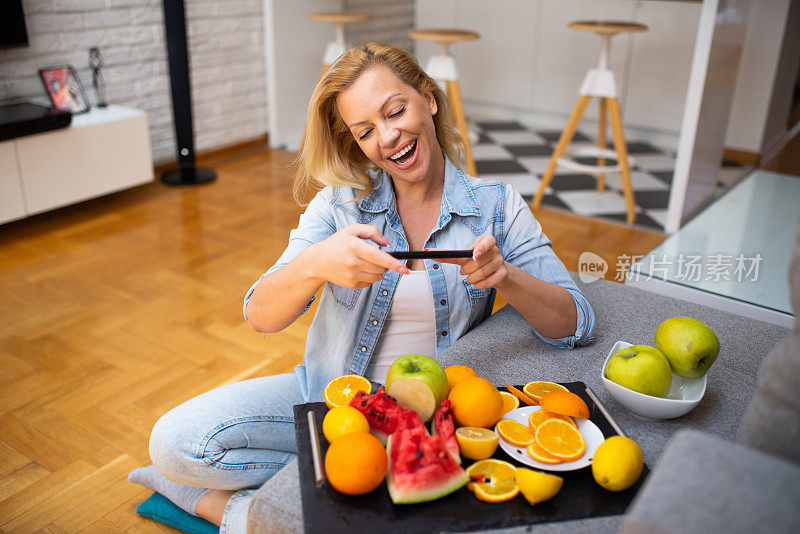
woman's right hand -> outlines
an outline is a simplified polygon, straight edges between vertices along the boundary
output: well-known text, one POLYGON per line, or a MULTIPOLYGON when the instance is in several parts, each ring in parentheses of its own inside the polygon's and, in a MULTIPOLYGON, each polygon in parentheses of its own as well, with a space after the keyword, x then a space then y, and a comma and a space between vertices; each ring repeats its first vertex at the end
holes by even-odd
POLYGON ((381 246, 387 246, 391 243, 374 226, 363 224, 352 224, 340 230, 326 239, 313 245, 315 260, 311 270, 311 276, 323 283, 327 281, 345 287, 356 289, 364 288, 380 280, 388 270, 394 270, 402 274, 408 274, 409 270, 403 262, 364 241, 368 239, 381 246))

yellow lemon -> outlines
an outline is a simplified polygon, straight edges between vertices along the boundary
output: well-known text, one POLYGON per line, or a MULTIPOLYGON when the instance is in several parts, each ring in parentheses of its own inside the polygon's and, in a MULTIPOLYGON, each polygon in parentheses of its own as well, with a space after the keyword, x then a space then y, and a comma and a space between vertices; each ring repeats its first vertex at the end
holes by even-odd
POLYGON ((515 478, 516 484, 525 499, 532 505, 551 499, 559 492, 563 484, 563 478, 558 476, 525 468, 517 467, 515 478))
POLYGON ((492 430, 480 427, 459 427, 455 433, 461 455, 469 459, 476 460, 480 460, 488 458, 492 456, 497 448, 499 443, 499 436, 492 430))
POLYGON ((622 491, 633 485, 640 477, 643 467, 643 460, 641 450, 636 442, 626 437, 618 436, 612 436, 604 441, 598 448, 594 455, 592 462, 592 473, 596 482, 604 488, 611 491, 622 491))
POLYGON ((323 419, 323 433, 328 441, 332 443, 337 439, 344 435, 356 432, 370 432, 369 424, 365 416, 355 408, 348 406, 343 406, 330 409, 323 419))

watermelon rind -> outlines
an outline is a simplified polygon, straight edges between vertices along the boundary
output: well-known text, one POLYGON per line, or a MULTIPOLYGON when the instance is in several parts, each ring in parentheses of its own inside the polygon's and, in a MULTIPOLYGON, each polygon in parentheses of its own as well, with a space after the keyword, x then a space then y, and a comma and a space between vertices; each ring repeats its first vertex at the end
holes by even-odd
POLYGON ((395 472, 392 459, 392 442, 400 433, 390 435, 387 441, 387 453, 389 460, 386 477, 387 487, 393 504, 415 504, 439 499, 456 491, 467 484, 469 478, 464 469, 457 465, 450 455, 442 451, 451 464, 448 473, 442 473, 437 482, 430 487, 424 487, 425 484, 434 484, 432 481, 419 481, 420 471, 409 474, 395 472), (417 478, 413 487, 408 485, 412 482, 407 479, 417 478))
MULTIPOLYGON (((465 486, 469 479, 465 472, 458 475, 454 476, 447 482, 429 490, 415 490, 413 494, 406 494, 396 489, 392 483, 387 482, 389 493, 394 504, 414 504, 436 500, 452 493, 465 486)), ((391 481, 391 478, 386 479, 391 481)))

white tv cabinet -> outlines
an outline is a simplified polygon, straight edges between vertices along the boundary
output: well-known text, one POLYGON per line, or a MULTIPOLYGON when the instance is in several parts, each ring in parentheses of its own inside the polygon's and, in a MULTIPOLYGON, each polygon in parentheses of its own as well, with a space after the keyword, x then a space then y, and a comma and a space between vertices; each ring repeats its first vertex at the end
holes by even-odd
POLYGON ((110 106, 106 108, 93 108, 87 113, 73 116, 70 127, 0 142, 0 224, 6 222, 92 198, 152 181, 154 177, 147 116, 142 110, 120 106, 110 106))

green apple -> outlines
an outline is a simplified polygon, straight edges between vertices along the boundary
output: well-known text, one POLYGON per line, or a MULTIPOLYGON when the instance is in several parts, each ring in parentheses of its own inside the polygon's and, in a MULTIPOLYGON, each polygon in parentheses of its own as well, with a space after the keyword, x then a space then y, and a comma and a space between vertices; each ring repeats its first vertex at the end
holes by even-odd
POLYGON ((701 321, 688 317, 674 317, 664 321, 657 329, 655 333, 655 345, 667 358, 672 368, 673 372, 679 376, 688 378, 701 376, 707 372, 718 356, 720 349, 720 343, 714 331, 701 321))
POLYGON ((409 354, 396 359, 387 372, 386 383, 386 390, 388 394, 395 398, 400 405, 416 412, 424 423, 430 420, 436 409, 447 396, 449 390, 446 373, 440 364, 435 360, 427 356, 418 354, 409 354))
POLYGON ((636 345, 621 350, 612 355, 608 362, 606 369, 606 378, 622 386, 640 393, 657 397, 664 397, 670 390, 672 379, 672 372, 668 359, 658 349, 645 345, 636 345))

